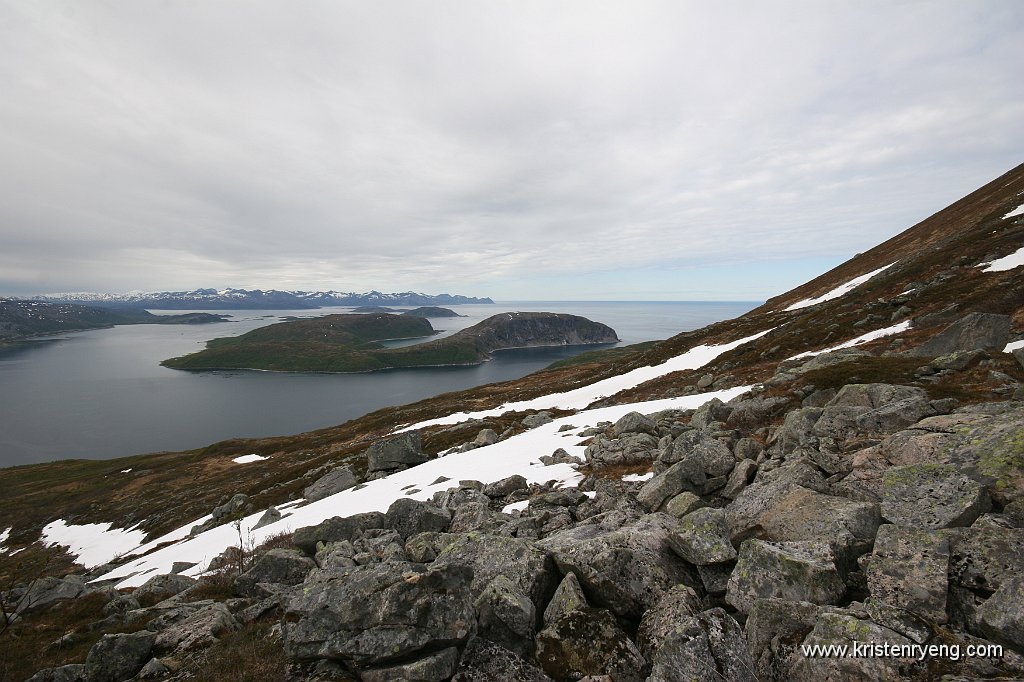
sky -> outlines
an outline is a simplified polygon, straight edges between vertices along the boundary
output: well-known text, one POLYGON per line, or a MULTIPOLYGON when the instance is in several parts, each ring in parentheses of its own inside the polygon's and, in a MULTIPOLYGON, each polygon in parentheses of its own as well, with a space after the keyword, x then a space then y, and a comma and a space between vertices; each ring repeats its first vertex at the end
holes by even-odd
POLYGON ((1007 1, 709 2, 466 0, 461 2, 196 0, 68 1, 0 0, 0 294, 182 290, 206 287, 445 292, 507 300, 762 300, 787 290, 887 239, 1024 161, 1024 2, 1007 1))

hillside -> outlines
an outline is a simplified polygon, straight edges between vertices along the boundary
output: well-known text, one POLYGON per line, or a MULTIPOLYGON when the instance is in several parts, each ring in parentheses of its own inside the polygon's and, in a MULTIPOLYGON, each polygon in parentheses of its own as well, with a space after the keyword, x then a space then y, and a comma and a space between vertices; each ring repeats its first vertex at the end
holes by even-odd
POLYGON ((372 342, 388 339, 423 337, 435 333, 426 317, 379 313, 369 314, 332 315, 319 318, 284 322, 260 328, 240 336, 210 340, 203 351, 164 361, 163 366, 190 370, 240 368, 282 371, 349 372, 402 368, 477 364, 486 360, 493 351, 520 347, 611 343, 619 341, 612 329, 580 317, 547 313, 518 313, 497 315, 443 339, 401 348, 387 348, 372 342))
POLYGON ((449 309, 435 306, 422 306, 414 309, 402 312, 401 314, 406 315, 430 318, 457 317, 462 316, 457 313, 449 309))
MULTIPOLYGON (((1016 679, 1024 677, 1024 247, 1024 164, 877 247, 748 313, 656 344, 600 352, 530 376, 378 411, 333 428, 279 438, 224 441, 199 450, 94 462, 65 462, 0 470, 6 503, 0 508, 0 576, 13 585, 4 601, 25 615, 7 633, 0 657, 23 678, 39 669, 112 660, 113 650, 141 651, 124 665, 130 676, 146 664, 159 680, 232 673, 251 679, 558 680, 607 675, 616 680, 705 680, 1016 679), (811 656, 801 646, 896 646, 895 655, 811 656), (33 582, 34 575, 67 573, 74 558, 84 564, 73 577, 33 582)), ((476 332, 473 344, 514 343, 521 331, 494 327, 476 332)))
POLYGON ((141 309, 110 310, 88 306, 31 301, 9 300, 0 299, 0 344, 13 342, 31 337, 70 331, 103 328, 126 324, 198 324, 224 321, 225 316, 205 313, 194 313, 179 315, 155 315, 141 309))

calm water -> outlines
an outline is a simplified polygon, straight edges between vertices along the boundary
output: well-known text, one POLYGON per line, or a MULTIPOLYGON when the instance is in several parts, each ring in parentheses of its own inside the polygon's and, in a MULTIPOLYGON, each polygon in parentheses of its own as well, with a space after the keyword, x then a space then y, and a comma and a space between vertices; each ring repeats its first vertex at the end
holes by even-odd
MULTIPOLYGON (((187 372, 159 367, 160 360, 201 349, 209 338, 237 335, 288 316, 311 317, 351 310, 343 307, 309 311, 215 311, 233 315, 228 323, 193 326, 136 325, 74 333, 33 343, 28 347, 0 352, 0 467, 68 458, 104 459, 146 452, 190 449, 233 437, 259 437, 290 434, 338 424, 382 407, 403 404, 448 391, 516 378, 545 367, 556 360, 590 349, 586 347, 504 351, 480 366, 386 371, 366 374, 302 374, 247 371, 187 372)), ((454 306, 463 317, 430 320, 446 336, 498 312, 521 310, 574 313, 612 326, 624 343, 661 339, 741 314, 758 304, 754 303, 658 302, 505 302, 494 305, 454 306)))

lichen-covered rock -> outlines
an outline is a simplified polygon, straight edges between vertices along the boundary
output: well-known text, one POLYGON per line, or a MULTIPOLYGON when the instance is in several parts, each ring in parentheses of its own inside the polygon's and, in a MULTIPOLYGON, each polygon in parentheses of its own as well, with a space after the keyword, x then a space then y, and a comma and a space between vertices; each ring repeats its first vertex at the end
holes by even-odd
POLYGON ((977 611, 978 628, 989 639, 1009 645, 1020 651, 1024 651, 1024 574, 1019 573, 1007 579, 977 611))
POLYGON ((293 535, 292 542, 305 553, 311 556, 317 552, 317 543, 321 542, 325 543, 346 541, 351 542, 367 529, 387 528, 387 520, 384 514, 380 512, 367 512, 345 517, 335 517, 329 518, 314 526, 303 527, 296 530, 293 535))
POLYGON ((635 464, 651 461, 657 457, 659 450, 659 442, 656 436, 641 432, 635 433, 624 433, 616 439, 609 439, 602 435, 597 435, 586 449, 584 454, 588 463, 597 468, 616 465, 635 464))
POLYGON ((177 594, 194 586, 197 581, 190 577, 172 574, 155 575, 133 592, 132 596, 141 603, 145 601, 150 604, 157 602, 177 594))
POLYGON ((950 544, 950 559, 949 574, 952 582, 962 587, 984 593, 999 589, 1005 580, 1024 573, 1024 529, 981 527, 974 526, 968 529, 958 529, 948 533, 950 544))
POLYGON ((419 652, 453 646, 467 639, 475 629, 476 619, 470 591, 472 569, 457 565, 424 567, 418 564, 392 562, 332 571, 315 570, 308 578, 300 591, 292 595, 285 608, 284 648, 291 657, 302 660, 324 658, 348 661, 358 668, 375 667, 413 656, 419 652))
POLYGON ((735 499, 743 489, 752 481, 757 472, 758 467, 753 459, 740 459, 731 473, 725 486, 720 493, 723 498, 730 499, 735 499))
POLYGON ((652 670, 647 682, 672 682, 683 680, 719 681, 723 679, 736 682, 757 682, 752 661, 742 630, 733 618, 719 607, 695 615, 679 623, 663 641, 652 661, 652 670))
POLYGON ((475 636, 469 642, 464 650, 457 671, 451 682, 492 682, 497 679, 506 682, 551 682, 551 678, 546 675, 541 669, 514 653, 497 644, 475 636))
MULTIPOLYGON (((797 656, 789 677, 795 682, 860 682, 864 680, 893 680, 906 679, 914 660, 880 656, 818 656, 797 656)), ((861 620, 852 615, 838 612, 822 611, 814 627, 801 644, 805 647, 834 645, 852 647, 857 643, 882 646, 886 644, 903 647, 911 646, 912 642, 899 634, 868 620, 861 620)))
POLYGON ((664 466, 686 461, 692 461, 695 467, 701 471, 707 478, 726 476, 732 469, 736 462, 732 453, 726 445, 716 438, 701 430, 690 430, 679 435, 674 441, 671 448, 658 459, 664 466))
POLYGON ((451 512, 432 502, 415 500, 407 497, 403 497, 393 501, 386 514, 388 528, 394 529, 404 539, 422 532, 442 532, 447 531, 451 522, 451 512))
POLYGON ((528 488, 527 480, 523 476, 516 474, 484 486, 483 493, 491 498, 503 498, 514 492, 528 488))
POLYGON ((885 519, 895 524, 910 527, 932 529, 969 526, 979 516, 991 509, 991 501, 985 487, 964 475, 953 466, 940 464, 918 464, 891 468, 883 477, 883 494, 881 512, 885 519))
POLYGON ((968 351, 978 349, 1000 351, 1006 346, 1012 321, 1008 315, 972 312, 955 322, 921 345, 911 351, 912 355, 922 357, 941 356, 958 351, 968 351))
POLYGON ((418 465, 429 460, 423 450, 419 431, 409 431, 385 440, 378 441, 365 451, 369 472, 388 471, 418 465))
POLYGON ((532 652, 532 640, 535 632, 536 620, 536 608, 530 599, 520 592, 517 586, 505 575, 497 575, 485 588, 474 603, 478 616, 477 636, 491 640, 520 655, 527 656, 532 652))
POLYGON ((44 669, 37 672, 24 682, 83 682, 86 680, 85 675, 85 664, 70 664, 62 666, 44 669))
POLYGON ((663 507, 662 511, 676 518, 681 518, 695 510, 705 506, 703 499, 691 492, 685 491, 669 499, 669 500, 663 507))
POLYGON ((868 588, 873 598, 896 606, 938 623, 945 623, 947 619, 946 602, 948 588, 949 542, 946 534, 935 531, 919 530, 883 524, 879 529, 867 571, 868 588))
POLYGON ((652 661, 662 643, 680 624, 701 611, 701 602, 694 590, 684 585, 677 585, 666 592, 664 596, 651 608, 644 613, 639 625, 636 638, 637 646, 647 661, 652 661))
POLYGON ((732 409, 725 423, 727 428, 747 432, 751 432, 771 422, 773 418, 783 413, 791 400, 786 397, 773 397, 767 398, 755 397, 741 400, 730 403, 732 409))
POLYGON ((817 604, 834 604, 845 594, 845 585, 835 565, 834 556, 828 543, 812 542, 789 542, 773 543, 749 538, 741 546, 737 563, 728 583, 726 601, 742 613, 747 613, 757 599, 772 597, 794 601, 805 601, 817 604))
POLYGON ((692 512, 680 520, 676 530, 669 534, 670 545, 678 555, 687 561, 698 566, 735 560, 737 554, 730 540, 729 530, 724 509, 704 508, 692 512))
POLYGON ((162 653, 189 651, 210 646, 226 634, 238 630, 241 626, 224 603, 217 602, 208 605, 192 613, 182 620, 161 630, 154 641, 154 649, 162 653))
POLYGON ((586 609, 568 612, 557 621, 543 629, 536 637, 536 659, 548 675, 559 682, 565 682, 589 675, 608 675, 617 682, 640 682, 645 679, 646 663, 636 646, 618 624, 615 618, 609 611, 601 609, 586 609))
POLYGON ((454 647, 449 647, 412 661, 384 667, 360 670, 360 681, 365 682, 393 682, 399 680, 403 682, 439 682, 450 679, 459 663, 459 650, 454 647))
POLYGON ((564 614, 570 611, 585 609, 590 606, 574 573, 567 573, 560 583, 543 613, 544 624, 551 624, 564 614))
POLYGON ((539 547, 552 553, 562 574, 573 572, 592 602, 628 619, 639 620, 644 611, 656 604, 670 588, 680 583, 696 585, 697 580, 669 545, 669 535, 678 521, 664 514, 650 514, 614 530, 608 530, 597 524, 580 525, 561 531, 537 543, 539 547))
POLYGON ((626 433, 645 433, 655 437, 659 437, 659 433, 657 423, 652 419, 635 411, 633 411, 624 415, 616 421, 613 427, 613 433, 616 438, 620 437, 626 433))
POLYGON ((547 553, 530 542, 519 538, 484 535, 479 532, 444 536, 446 543, 434 561, 433 567, 460 566, 468 567, 472 573, 470 589, 474 600, 497 575, 507 576, 519 590, 531 600, 538 609, 543 607, 556 578, 552 559, 547 553))
POLYGON ((661 510, 667 501, 685 491, 699 495, 702 491, 707 479, 696 458, 689 458, 674 464, 666 470, 656 475, 642 486, 637 495, 637 499, 648 511, 655 512, 661 510))
POLYGON ((282 548, 274 548, 260 555, 246 571, 235 579, 233 585, 236 593, 245 596, 262 596, 256 592, 256 584, 269 583, 285 585, 295 585, 301 583, 309 572, 317 567, 317 563, 299 551, 282 548))
POLYGON ((342 466, 333 469, 304 489, 303 496, 310 502, 320 500, 353 487, 359 483, 359 479, 351 466, 342 466))
POLYGON ((154 646, 156 634, 146 631, 122 634, 105 634, 89 650, 84 667, 85 679, 91 682, 119 682, 133 677, 144 665, 149 658, 154 646))
POLYGON ((822 607, 808 602, 797 602, 773 598, 757 599, 750 609, 745 626, 745 635, 758 677, 764 682, 787 682, 790 678, 789 672, 798 653, 798 646, 814 627, 822 607))
POLYGON ((24 597, 17 604, 17 613, 26 613, 41 610, 58 601, 77 598, 83 595, 88 591, 88 587, 80 577, 74 575, 61 578, 47 576, 39 578, 33 581, 24 597))
POLYGON ((843 440, 863 432, 888 433, 913 424, 923 417, 934 414, 926 392, 922 388, 878 383, 872 384, 850 384, 843 387, 832 400, 827 403, 812 430, 813 435, 843 440))
POLYGON ((732 540, 737 542, 748 537, 760 527, 760 519, 797 487, 823 492, 828 489, 828 484, 816 467, 803 460, 798 459, 784 464, 770 471, 760 470, 754 483, 743 489, 732 502, 725 507, 732 540))
POLYGON ((477 531, 492 534, 499 534, 502 528, 508 524, 509 520, 508 516, 493 510, 487 504, 480 502, 471 502, 458 506, 452 515, 448 533, 466 533, 477 531))
POLYGON ((838 557, 843 560, 868 550, 881 522, 879 506, 873 503, 857 502, 843 498, 819 493, 796 485, 790 492, 783 497, 757 520, 764 533, 764 539, 779 541, 799 541, 806 540, 829 543, 838 557))

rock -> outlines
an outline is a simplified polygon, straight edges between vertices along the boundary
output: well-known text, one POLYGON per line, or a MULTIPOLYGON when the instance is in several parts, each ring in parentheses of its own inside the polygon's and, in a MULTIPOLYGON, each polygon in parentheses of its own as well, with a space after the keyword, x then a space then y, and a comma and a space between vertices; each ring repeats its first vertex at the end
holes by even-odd
POLYGON ((947 622, 946 602, 948 587, 949 547, 948 537, 939 532, 898 527, 893 525, 883 525, 879 529, 871 559, 866 571, 869 590, 873 598, 919 615, 936 623, 947 622))
POLYGON ((509 578, 521 593, 528 597, 538 609, 542 608, 550 593, 554 578, 554 566, 550 556, 532 543, 518 538, 495 536, 483 536, 479 532, 446 536, 447 543, 433 563, 433 567, 464 566, 471 570, 472 576, 470 588, 471 595, 475 599, 498 574, 509 578))
POLYGON ((703 508, 692 512, 680 520, 676 530, 669 533, 669 542, 673 550, 681 557, 687 561, 698 566, 729 561, 736 558, 737 554, 730 540, 725 511, 721 509, 703 508))
POLYGON ((942 356, 958 351, 969 351, 978 349, 996 351, 1002 351, 1007 342, 1012 321, 1009 316, 974 312, 965 316, 910 352, 911 355, 921 357, 942 356))
POLYGON ((1007 579, 977 611, 978 626, 982 634, 995 641, 1004 643, 1020 651, 1024 651, 1024 575, 1018 574, 1007 579))
POLYGON ((535 414, 529 415, 523 419, 521 423, 527 428, 530 429, 549 423, 553 420, 550 413, 546 411, 542 411, 535 414))
POLYGON ((908 611, 876 599, 867 599, 863 605, 864 610, 872 621, 904 636, 919 644, 923 644, 934 636, 934 623, 908 611))
POLYGON ((728 475, 737 462, 728 447, 719 440, 705 432, 698 430, 692 430, 683 433, 675 439, 670 450, 664 453, 659 460, 666 464, 673 464, 677 462, 692 461, 695 469, 701 471, 705 477, 710 478, 728 475))
POLYGON ((499 435, 492 429, 486 428, 479 431, 473 442, 473 443, 479 447, 491 445, 499 441, 499 435))
POLYGON ((536 637, 536 659, 546 673, 559 682, 575 679, 588 675, 609 675, 617 682, 642 682, 645 678, 644 669, 648 666, 640 653, 609 611, 601 609, 587 609, 568 612, 553 624, 544 628, 536 637))
POLYGON ((684 585, 677 585, 666 592, 664 596, 651 608, 644 613, 637 632, 636 641, 640 651, 647 661, 652 661, 663 641, 673 633, 680 624, 701 611, 700 600, 694 590, 684 585))
POLYGON ((724 597, 727 590, 728 581, 735 566, 735 561, 712 563, 697 566, 697 571, 701 581, 708 596, 715 597, 724 597))
POLYGON ((334 469, 318 479, 312 484, 304 489, 303 496, 310 502, 320 500, 353 487, 360 482, 352 466, 342 466, 334 469))
POLYGON ((47 576, 33 580, 25 596, 17 603, 16 612, 20 614, 25 614, 41 610, 58 601, 77 598, 85 594, 89 589, 82 579, 76 576, 68 576, 64 578, 51 577, 47 576))
MULTIPOLYGON (((863 680, 890 680, 907 679, 901 672, 901 663, 910 663, 907 659, 879 656, 860 656, 812 657, 797 656, 789 678, 797 682, 859 682, 863 680)), ((913 644, 910 640, 888 629, 867 620, 861 620, 850 614, 831 612, 821 612, 813 629, 802 642, 802 647, 831 645, 852 647, 856 643, 882 646, 886 644, 893 646, 907 647, 913 644)))
POLYGON ((769 440, 769 444, 779 449, 784 453, 791 452, 799 447, 816 447, 818 443, 818 438, 813 432, 815 426, 823 413, 823 408, 817 407, 803 407, 788 412, 782 426, 777 429, 769 440))
POLYGON ((216 602, 199 609, 181 621, 162 630, 157 634, 154 644, 154 649, 162 653, 177 652, 185 652, 210 646, 224 635, 239 629, 241 625, 234 617, 224 603, 216 602))
POLYGON ((745 432, 752 432, 768 424, 776 417, 784 413, 790 402, 790 398, 784 397, 765 398, 755 397, 731 403, 732 410, 725 422, 727 428, 739 430, 745 432))
POLYGON ((968 368, 976 365, 983 360, 991 358, 989 354, 983 350, 978 349, 966 351, 958 351, 945 355, 937 357, 928 363, 929 367, 937 371, 949 370, 954 371, 962 371, 968 368))
POLYGON ((758 469, 757 465, 753 459, 741 459, 736 465, 731 473, 725 486, 720 493, 722 497, 729 499, 735 499, 739 494, 754 478, 758 469))
POLYGON ((639 464, 651 461, 658 455, 659 445, 658 439, 650 434, 630 432, 624 433, 618 439, 609 439, 602 435, 595 436, 590 445, 585 449, 584 454, 588 463, 597 468, 608 466, 639 464))
POLYGON ((678 462, 662 473, 655 476, 643 485, 637 495, 637 499, 648 511, 655 512, 661 510, 665 502, 683 492, 701 493, 706 482, 706 477, 695 459, 688 459, 678 462))
POLYGON ((796 486, 757 520, 763 531, 764 539, 776 541, 801 541, 806 540, 829 543, 838 558, 845 560, 868 551, 881 522, 878 504, 852 501, 844 498, 826 495, 802 487, 796 486))
POLYGON ((105 634, 89 649, 84 668, 85 678, 90 682, 117 682, 129 679, 139 672, 150 657, 156 636, 153 632, 143 631, 129 634, 105 634))
POLYGON ((845 585, 836 568, 833 554, 827 543, 805 542, 789 542, 773 543, 749 538, 740 547, 738 562, 728 582, 726 601, 742 613, 747 613, 758 598, 774 597, 794 601, 805 601, 817 604, 835 604, 845 593, 845 585))
POLYGON ((409 431, 392 438, 378 441, 365 451, 369 472, 388 471, 417 465, 428 461, 428 456, 423 452, 419 431, 409 431))
POLYGON ((752 605, 745 624, 745 635, 755 666, 755 671, 760 679, 784 682, 789 679, 789 671, 799 653, 798 646, 814 627, 822 607, 808 602, 798 602, 774 598, 757 599, 752 605))
POLYGON ((560 617, 571 611, 590 608, 577 578, 574 573, 568 573, 562 580, 543 613, 544 624, 550 625, 560 617))
POLYGON ((733 618, 719 607, 693 616, 677 625, 676 629, 665 639, 654 658, 649 682, 674 682, 678 680, 704 680, 717 682, 724 679, 733 682, 757 682, 753 665, 742 630, 733 618))
POLYGON ((157 658, 152 658, 146 664, 137 675, 137 679, 158 679, 170 675, 172 672, 171 668, 157 658))
POLYGON ((507 577, 499 574, 486 586, 474 603, 478 616, 477 636, 495 642, 507 649, 525 657, 532 652, 536 621, 536 608, 530 599, 519 591, 518 587, 507 577))
POLYGON ((393 682, 397 680, 404 682, 439 682, 450 679, 459 664, 459 650, 454 647, 449 647, 414 661, 385 667, 360 670, 360 681, 365 682, 393 682))
POLYGON ((680 583, 696 585, 698 580, 671 549, 669 535, 678 521, 664 514, 651 514, 629 522, 614 530, 607 530, 596 524, 579 525, 558 532, 537 543, 538 547, 552 553, 560 571, 564 574, 571 572, 575 574, 588 598, 594 604, 609 609, 618 616, 635 621, 639 620, 644 611, 656 604, 669 589, 680 583))
POLYGON ((270 506, 253 527, 253 530, 269 525, 278 521, 282 518, 281 512, 276 507, 270 506))
POLYGON ((920 388, 879 383, 869 384, 851 384, 844 386, 832 400, 827 403, 812 430, 813 435, 842 440, 868 432, 888 433, 914 424, 923 417, 934 414, 926 392, 920 388))
POLYGON ((57 667, 42 669, 29 678, 26 682, 81 682, 85 680, 85 664, 70 664, 57 667))
POLYGON ((773 470, 760 470, 754 483, 743 489, 731 503, 726 506, 727 520, 734 543, 746 538, 760 527, 760 519, 791 492, 798 487, 821 492, 828 489, 827 483, 816 468, 804 461, 794 459, 773 470))
POLYGON ((676 518, 680 518, 706 505, 701 498, 691 492, 685 491, 670 499, 663 507, 664 512, 676 518))
POLYGON ((239 518, 245 513, 250 510, 252 506, 247 495, 241 493, 237 493, 231 497, 229 501, 222 505, 215 507, 212 512, 212 520, 214 524, 222 523, 239 518))
POLYGON ((483 486, 483 493, 490 498, 503 498, 519 490, 524 490, 528 488, 528 483, 524 476, 517 474, 483 486))
POLYGON ((617 439, 626 433, 646 433, 656 438, 660 436, 657 424, 654 420, 637 412, 633 411, 622 416, 613 426, 613 434, 617 439))
POLYGON ((422 532, 443 532, 449 529, 452 516, 450 512, 434 503, 403 497, 393 502, 386 513, 387 525, 396 531, 404 539, 422 532))
POLYGON ((347 541, 351 542, 368 529, 377 529, 387 527, 387 519, 382 512, 366 512, 347 517, 332 517, 314 526, 303 527, 298 529, 294 532, 292 542, 305 553, 312 556, 316 553, 317 543, 325 543, 347 541))
POLYGON ((479 502, 474 502, 459 506, 453 515, 448 529, 448 533, 466 533, 474 531, 479 531, 491 534, 499 534, 500 530, 508 523, 508 517, 502 513, 492 510, 489 505, 479 502))
POLYGON ((758 441, 752 438, 746 437, 738 439, 733 450, 735 459, 739 461, 747 459, 752 460, 756 460, 758 456, 763 452, 764 446, 758 441))
POLYGON ((317 567, 317 563, 297 550, 274 548, 260 555, 244 573, 235 578, 233 585, 236 593, 244 596, 255 597, 260 596, 256 589, 257 584, 268 583, 286 585, 296 585, 302 582, 310 571, 317 567))
POLYGON ((425 567, 418 564, 384 563, 341 570, 315 570, 303 585, 302 590, 292 595, 285 608, 284 648, 291 657, 301 660, 324 658, 348 661, 360 670, 415 656, 418 652, 434 650, 457 644, 468 638, 474 629, 476 620, 469 588, 472 577, 471 569, 459 565, 425 567))
POLYGON ((174 574, 160 574, 152 577, 132 593, 132 597, 141 604, 146 602, 153 604, 180 593, 196 585, 197 581, 193 578, 174 574))
POLYGON ((1024 554, 1024 530, 1018 529, 973 527, 949 533, 950 547, 950 559, 949 574, 952 582, 965 588, 984 593, 999 589, 1004 581, 1022 573, 1022 558, 1024 554))
POLYGON ((506 682, 552 682, 544 672, 521 657, 494 643, 475 636, 468 643, 463 653, 457 671, 451 682, 492 682, 497 679, 506 682))
POLYGON ((881 509, 882 516, 889 521, 898 525, 928 529, 968 526, 983 513, 991 510, 991 501, 984 487, 961 473, 954 466, 939 464, 917 464, 901 467, 895 467, 886 472, 882 480, 884 488, 881 509))

